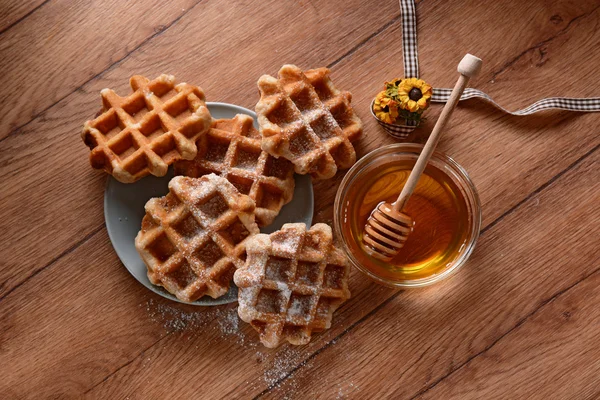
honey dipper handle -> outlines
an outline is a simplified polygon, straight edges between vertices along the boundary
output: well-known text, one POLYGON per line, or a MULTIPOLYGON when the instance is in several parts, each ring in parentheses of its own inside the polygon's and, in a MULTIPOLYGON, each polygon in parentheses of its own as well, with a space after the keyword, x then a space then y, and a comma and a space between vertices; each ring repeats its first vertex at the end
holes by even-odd
POLYGON ((481 68, 482 60, 470 54, 466 54, 459 64, 457 70, 461 74, 433 129, 431 134, 425 145, 402 190, 397 200, 393 204, 393 208, 397 211, 402 211, 411 194, 412 194, 428 162, 436 147, 440 137, 470 78, 478 74, 481 68))

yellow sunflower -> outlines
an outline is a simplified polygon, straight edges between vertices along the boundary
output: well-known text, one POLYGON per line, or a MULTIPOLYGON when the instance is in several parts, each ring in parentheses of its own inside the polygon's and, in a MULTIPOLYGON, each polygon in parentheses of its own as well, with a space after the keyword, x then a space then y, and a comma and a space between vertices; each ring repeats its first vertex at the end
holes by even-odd
POLYGON ((421 112, 427 108, 432 95, 432 87, 422 80, 415 78, 409 78, 402 81, 398 89, 398 93, 401 104, 401 108, 409 111, 410 112, 421 112))
POLYGON ((373 110, 376 116, 381 120, 387 123, 393 124, 398 116, 398 104, 394 100, 387 97, 385 91, 382 91, 376 96, 375 101, 373 106, 373 110))

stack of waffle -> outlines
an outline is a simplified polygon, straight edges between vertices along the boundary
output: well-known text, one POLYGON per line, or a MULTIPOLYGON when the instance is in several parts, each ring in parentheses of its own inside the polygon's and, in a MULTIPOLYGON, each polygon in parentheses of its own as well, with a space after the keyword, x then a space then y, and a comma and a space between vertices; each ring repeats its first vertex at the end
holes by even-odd
POLYGON ((349 168, 357 158, 352 144, 362 132, 362 124, 350 105, 351 95, 335 88, 326 68, 303 71, 292 65, 284 65, 276 78, 265 75, 257 81, 261 97, 256 107, 259 129, 254 129, 252 116, 240 114, 231 119, 212 119, 201 88, 184 83, 176 84, 174 76, 162 75, 153 80, 140 76, 131 77, 130 83, 133 93, 123 98, 108 88, 101 91, 103 108, 98 117, 85 123, 82 135, 85 144, 91 149, 90 162, 94 168, 102 169, 124 183, 134 182, 147 175, 164 176, 171 164, 178 175, 169 182, 169 193, 164 197, 150 199, 147 203, 141 229, 135 240, 135 246, 147 267, 150 282, 161 286, 184 302, 192 302, 203 296, 217 298, 227 293, 234 278, 239 288, 239 316, 259 331, 260 339, 267 347, 275 347, 286 341, 293 344, 306 344, 313 333, 329 328, 333 313, 349 296, 347 258, 334 245, 330 226, 318 224, 307 230, 305 224, 287 224, 280 230, 270 235, 259 234, 259 228, 271 224, 284 205, 291 201, 294 190, 294 173, 311 175, 315 179, 329 179, 340 169, 349 168))

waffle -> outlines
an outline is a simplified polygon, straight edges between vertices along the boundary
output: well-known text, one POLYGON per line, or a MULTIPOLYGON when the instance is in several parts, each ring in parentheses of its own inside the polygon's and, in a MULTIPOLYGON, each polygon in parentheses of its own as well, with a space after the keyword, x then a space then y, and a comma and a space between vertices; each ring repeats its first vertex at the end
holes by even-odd
POLYGON ((197 141, 198 153, 195 159, 190 161, 184 160, 174 163, 175 174, 196 177, 212 173, 216 173, 228 179, 241 193, 249 195, 256 203, 256 218, 259 226, 267 226, 275 219, 284 204, 292 200, 294 189, 293 166, 289 161, 282 158, 276 159, 261 149, 261 136, 253 126, 253 118, 247 115, 239 114, 232 119, 225 119, 215 120, 208 134, 203 136, 197 141))
POLYGON ((254 220, 254 202, 248 196, 240 194, 235 187, 224 178, 211 174, 198 179, 179 176, 172 179, 169 183, 169 193, 164 197, 150 199, 145 205, 146 214, 142 222, 142 227, 135 240, 136 248, 147 266, 149 279, 153 284, 162 286, 182 301, 191 302, 205 295, 216 298, 228 292, 235 269, 244 265, 245 248, 248 237, 258 233, 259 229, 254 220))
POLYGON ((251 324, 259 333, 261 342, 268 347, 277 347, 285 340, 294 345, 307 344, 310 340, 312 332, 318 332, 330 327, 333 312, 351 296, 348 287, 349 266, 346 256, 332 244, 332 230, 327 224, 316 224, 308 232, 304 223, 284 224, 281 230, 268 235, 260 234, 253 237, 246 243, 247 258, 245 266, 234 273, 234 282, 239 287, 238 298, 239 303, 238 314, 242 320, 251 324))
POLYGON ((104 170, 123 183, 131 183, 149 174, 164 176, 172 162, 181 159, 192 159, 196 156, 197 150, 195 143, 198 138, 209 130, 211 117, 205 103, 204 93, 200 88, 185 83, 175 84, 175 77, 168 75, 162 75, 151 81, 142 76, 134 76, 129 80, 133 93, 126 97, 121 97, 109 89, 102 89, 103 109, 98 117, 85 123, 82 134, 85 143, 91 150, 90 159, 92 167, 104 170))
POLYGON ((325 179, 333 177, 338 169, 346 169, 353 165, 356 160, 356 154, 351 142, 357 139, 362 131, 362 123, 350 105, 351 97, 350 92, 341 92, 335 88, 329 76, 329 70, 325 67, 304 72, 294 65, 284 65, 279 72, 279 79, 264 74, 257 83, 262 97, 256 106, 256 110, 263 140, 262 148, 274 157, 281 157, 291 160, 297 173, 302 174, 310 173, 315 179, 325 179))

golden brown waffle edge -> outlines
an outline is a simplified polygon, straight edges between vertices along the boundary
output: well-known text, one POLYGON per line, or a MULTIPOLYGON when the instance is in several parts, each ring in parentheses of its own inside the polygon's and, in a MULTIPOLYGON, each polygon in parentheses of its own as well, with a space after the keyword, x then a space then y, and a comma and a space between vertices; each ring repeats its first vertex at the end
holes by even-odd
POLYGON ((124 183, 131 183, 147 175, 164 176, 172 162, 181 159, 193 159, 196 155, 196 140, 210 129, 211 117, 206 105, 204 93, 201 88, 185 83, 176 84, 174 76, 164 74, 153 80, 137 75, 129 79, 133 93, 124 97, 119 96, 112 89, 103 89, 101 93, 103 105, 102 113, 93 120, 86 121, 82 133, 83 142, 91 149, 90 162, 93 168, 102 169, 124 183))

